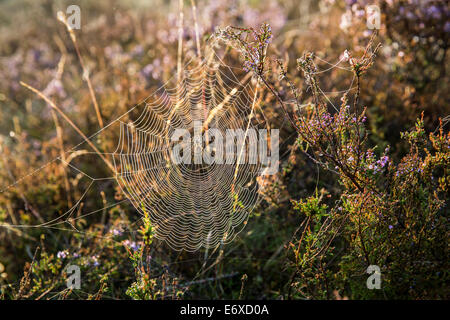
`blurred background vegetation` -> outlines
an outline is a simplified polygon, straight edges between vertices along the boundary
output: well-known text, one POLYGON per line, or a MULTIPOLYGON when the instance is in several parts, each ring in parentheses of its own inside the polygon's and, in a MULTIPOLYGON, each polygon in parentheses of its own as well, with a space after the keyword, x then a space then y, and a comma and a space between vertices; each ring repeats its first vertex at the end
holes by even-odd
MULTIPOLYGON (((75 47, 64 25, 57 20, 56 13, 75 3, 81 7, 81 30, 75 32, 79 49, 105 123, 115 119, 163 84, 177 69, 178 1, 126 0, 102 1, 1 0, 0 5, 0 231, 0 297, 6 299, 174 299, 178 298, 229 299, 247 298, 258 299, 449 299, 448 213, 449 159, 449 60, 450 10, 446 1, 341 1, 335 0, 240 1, 196 1, 200 35, 203 46, 219 26, 257 27, 264 22, 272 27, 273 36, 267 54, 266 75, 286 101, 293 98, 276 62, 281 58, 287 72, 286 76, 303 94, 301 104, 309 105, 313 98, 297 61, 306 52, 313 52, 318 70, 328 70, 317 77, 321 89, 335 106, 344 105, 341 94, 352 85, 351 61, 345 57, 346 49, 354 57, 361 56, 373 32, 366 27, 365 6, 376 3, 381 9, 381 28, 374 41, 381 45, 373 64, 362 78, 359 104, 366 109, 358 124, 367 133, 365 167, 382 160, 384 171, 365 176, 364 191, 355 189, 340 170, 329 170, 315 161, 315 155, 295 135, 275 97, 265 89, 261 106, 274 128, 281 128, 281 172, 264 182, 263 201, 252 213, 247 226, 232 243, 213 250, 190 253, 173 251, 164 243, 152 238, 152 226, 126 201, 113 205, 124 197, 112 179, 97 183, 80 205, 85 212, 101 209, 95 214, 73 221, 76 230, 66 223, 54 228, 22 228, 18 225, 37 225, 57 218, 79 199, 90 182, 72 168, 57 161, 49 162, 82 141, 78 133, 40 98, 19 84, 21 80, 42 91, 89 137, 99 129, 98 119, 75 47), (66 287, 64 267, 69 263, 81 266, 82 289, 72 291, 66 287), (382 290, 367 290, 366 270, 369 264, 379 265, 382 273, 382 290), (374 190, 379 198, 371 198, 365 190, 374 190), (18 184, 10 185, 25 176, 18 184)), ((98 177, 111 175, 106 166, 83 152, 67 160, 83 170, 98 177)), ((191 1, 184 1, 184 56, 196 50, 191 1)), ((230 46, 229 63, 242 67, 241 56, 230 46)), ((102 148, 114 145, 114 141, 98 139, 93 143, 102 148)), ((236 69, 236 74, 242 78, 246 71, 236 69)))

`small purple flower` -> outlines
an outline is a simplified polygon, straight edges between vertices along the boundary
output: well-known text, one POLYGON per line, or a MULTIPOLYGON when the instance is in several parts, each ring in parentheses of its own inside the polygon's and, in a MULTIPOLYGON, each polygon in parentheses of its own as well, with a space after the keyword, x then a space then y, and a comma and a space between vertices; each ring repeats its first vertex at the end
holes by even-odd
POLYGON ((365 16, 365 10, 357 10, 355 13, 356 17, 361 18, 365 16))
POLYGON ((91 257, 92 261, 92 265, 96 267, 99 266, 98 256, 93 256, 91 257))
POLYGON ((43 93, 47 95, 58 95, 59 97, 64 98, 66 97, 66 93, 64 90, 64 88, 62 82, 58 79, 53 79, 47 86, 44 90, 43 93))
POLYGON ((60 251, 57 253, 57 257, 60 259, 64 259, 66 258, 68 254, 67 250, 63 250, 65 251, 60 251))
POLYGON ((434 5, 432 6, 430 6, 427 10, 427 15, 432 18, 435 19, 440 19, 441 17, 441 12, 440 8, 434 5))
POLYGON ((377 161, 377 164, 382 168, 384 168, 389 161, 389 157, 387 156, 382 156, 380 160, 377 161))
POLYGON ((444 26, 444 30, 446 33, 450 33, 450 21, 447 21, 444 26))
POLYGON ((357 2, 357 0, 347 0, 345 1, 347 6, 351 6, 357 2))
POLYGON ((114 236, 121 236, 123 234, 122 230, 118 229, 119 228, 115 228, 111 230, 113 231, 112 232, 114 236))
POLYGON ((389 229, 392 230, 393 228, 393 226, 391 225, 389 225, 389 229))
POLYGON ((124 245, 129 248, 133 250, 133 251, 137 251, 141 248, 141 244, 139 243, 137 243, 133 241, 126 240, 122 242, 123 244, 124 245))
POLYGON ((141 74, 145 76, 145 77, 149 77, 151 74, 154 68, 152 64, 148 64, 141 70, 141 74))
POLYGON ((141 245, 139 243, 133 242, 132 242, 130 246, 134 251, 138 251, 140 249, 141 245))

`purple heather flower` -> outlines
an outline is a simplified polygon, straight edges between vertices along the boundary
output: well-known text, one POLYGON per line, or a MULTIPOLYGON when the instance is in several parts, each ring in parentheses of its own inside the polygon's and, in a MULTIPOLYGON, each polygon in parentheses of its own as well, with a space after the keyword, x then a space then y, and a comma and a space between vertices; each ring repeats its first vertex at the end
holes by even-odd
POLYGON ((98 266, 99 266, 98 256, 93 256, 91 257, 93 266, 97 267, 98 266))
POLYGON ((444 26, 444 30, 446 33, 450 33, 450 21, 447 21, 444 26))
POLYGON ((139 56, 143 54, 144 52, 144 47, 143 49, 142 45, 138 45, 134 47, 132 51, 132 54, 135 55, 139 56))
POLYGON ((64 88, 62 82, 58 79, 53 79, 47 86, 44 90, 43 93, 46 95, 55 95, 55 94, 62 98, 66 97, 66 92, 65 94, 64 88))
POLYGON ((347 0, 345 1, 347 6, 351 6, 357 3, 357 0, 347 0))
POLYGON ((408 11, 406 14, 406 18, 410 20, 412 20, 416 19, 416 17, 412 12, 408 11))
POLYGON ((147 64, 141 71, 142 74, 147 77, 150 75, 153 70, 153 65, 151 64, 147 64))
POLYGON ((380 160, 377 161, 377 164, 382 168, 384 168, 389 161, 389 157, 387 156, 382 156, 380 160))
POLYGON ((134 251, 138 251, 141 247, 141 244, 139 243, 137 243, 133 241, 132 241, 127 240, 123 241, 123 244, 129 248, 130 248, 134 251))
POLYGON ((373 30, 365 30, 363 33, 363 37, 367 38, 371 36, 373 32, 371 31, 373 30))
POLYGON ((440 8, 434 5, 432 6, 430 6, 427 10, 427 15, 432 18, 435 19, 440 19, 441 17, 441 12, 440 8))
POLYGON ((114 236, 120 236, 124 233, 119 229, 115 228, 111 230, 113 231, 112 232, 114 236))
POLYGON ((131 246, 130 247, 135 251, 139 250, 141 246, 140 245, 139 243, 132 242, 131 246))
POLYGON ((361 18, 365 16, 365 10, 357 10, 355 14, 357 16, 355 17, 361 18))

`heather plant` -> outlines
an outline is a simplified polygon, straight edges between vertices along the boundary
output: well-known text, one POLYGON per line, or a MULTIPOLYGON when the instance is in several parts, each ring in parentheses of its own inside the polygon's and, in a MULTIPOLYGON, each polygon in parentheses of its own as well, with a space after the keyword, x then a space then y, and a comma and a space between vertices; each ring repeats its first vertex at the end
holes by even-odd
POLYGON ((305 297, 331 297, 332 288, 342 288, 342 294, 355 298, 411 297, 443 298, 449 293, 445 290, 429 290, 437 287, 448 277, 446 273, 448 256, 445 243, 448 235, 446 209, 448 183, 449 135, 444 133, 442 127, 437 134, 431 133, 427 139, 423 127, 423 120, 418 120, 416 128, 404 135, 410 142, 410 152, 396 164, 389 161, 386 154, 376 160, 371 149, 367 149, 365 158, 361 166, 365 177, 363 193, 358 191, 342 173, 338 173, 344 189, 334 207, 327 211, 324 204, 318 205, 323 199, 315 197, 305 202, 295 202, 295 209, 308 218, 302 229, 301 237, 291 244, 297 268, 293 282, 299 293, 305 297), (367 291, 359 277, 364 278, 364 272, 369 265, 378 265, 381 269, 383 285, 383 291, 367 291), (315 279, 313 288, 307 285, 310 279, 315 279))
MULTIPOLYGON (((376 82, 368 78, 367 93, 365 100, 369 105, 376 105, 378 110, 372 110, 373 116, 377 115, 381 119, 387 124, 386 128, 377 128, 376 135, 395 136, 397 140, 392 141, 401 143, 400 136, 389 129, 394 125, 405 130, 420 114, 424 110, 428 110, 428 115, 425 119, 425 125, 428 130, 433 130, 439 123, 437 115, 446 115, 445 102, 448 98, 447 83, 442 81, 448 71, 448 47, 450 31, 449 17, 450 13, 447 3, 440 1, 345 1, 344 7, 345 11, 341 18, 341 30, 355 38, 359 34, 369 38, 372 31, 366 30, 366 9, 368 5, 376 5, 380 8, 381 24, 378 33, 383 44, 381 54, 386 63, 378 67, 383 70, 378 73, 386 79, 377 78, 376 82), (371 90, 372 86, 379 88, 382 81, 388 81, 391 89, 382 94, 371 90), (347 24, 342 25, 344 17, 350 17, 347 24), (389 109, 385 110, 379 109, 383 105, 389 105, 389 109)), ((373 75, 378 71, 373 69, 373 75)))
MULTIPOLYGON (((356 81, 356 92, 353 98, 353 105, 349 105, 347 92, 341 99, 342 106, 333 113, 329 112, 316 76, 317 70, 312 53, 307 53, 298 60, 298 68, 303 72, 307 86, 311 93, 311 102, 305 107, 293 83, 287 79, 287 73, 281 61, 277 61, 280 68, 280 76, 287 81, 297 104, 294 114, 290 115, 278 89, 267 80, 263 62, 266 56, 259 56, 251 69, 275 96, 294 127, 299 137, 297 142, 304 153, 312 153, 313 159, 325 169, 333 171, 337 176, 342 189, 335 204, 331 209, 321 201, 325 192, 305 200, 293 201, 294 207, 305 217, 301 225, 301 237, 290 243, 294 258, 294 271, 289 284, 297 290, 296 294, 305 298, 331 298, 336 288, 343 288, 340 294, 349 295, 353 298, 412 297, 444 298, 447 293, 445 289, 429 291, 431 287, 438 288, 439 282, 447 280, 446 269, 447 253, 445 242, 447 236, 446 223, 448 218, 445 214, 449 176, 449 134, 445 133, 441 122, 437 134, 431 132, 427 140, 422 117, 417 121, 415 129, 401 134, 410 144, 409 152, 395 164, 389 157, 389 147, 382 151, 370 146, 367 140, 368 133, 364 124, 366 120, 365 109, 360 108, 361 78, 372 65, 379 46, 373 46, 373 35, 360 58, 354 58, 347 50, 345 54, 356 81), (371 264, 381 266, 385 286, 381 292, 368 291, 360 277, 371 264)), ((243 52, 246 67, 256 48, 265 48, 257 52, 266 52, 266 39, 270 39, 269 28, 261 27, 255 37, 257 44, 247 44, 241 37, 241 28, 236 32, 225 31, 218 35, 223 39, 243 52)))

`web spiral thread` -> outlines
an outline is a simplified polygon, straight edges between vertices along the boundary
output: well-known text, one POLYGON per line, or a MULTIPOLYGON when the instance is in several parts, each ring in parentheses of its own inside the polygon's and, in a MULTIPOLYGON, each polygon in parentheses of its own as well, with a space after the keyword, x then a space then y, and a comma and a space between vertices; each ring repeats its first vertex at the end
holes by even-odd
MULTIPOLYGON (((116 178, 122 189, 138 211, 142 214, 148 214, 155 229, 155 236, 167 242, 169 246, 177 250, 195 251, 202 247, 212 248, 221 243, 228 243, 245 226, 249 213, 258 201, 258 186, 256 179, 262 168, 261 163, 249 163, 245 158, 230 164, 177 164, 172 161, 171 154, 173 144, 170 138, 176 129, 186 129, 192 132, 196 123, 201 123, 203 128, 219 130, 225 137, 226 129, 265 128, 265 124, 254 116, 252 109, 254 94, 250 82, 243 81, 239 82, 229 68, 225 67, 211 58, 185 67, 182 79, 172 88, 162 88, 142 105, 142 110, 138 118, 128 123, 121 122, 119 144, 113 155, 116 168, 116 178)), ((248 144, 242 144, 242 148, 248 148, 248 144)), ((207 147, 203 141, 203 147, 207 147)))

